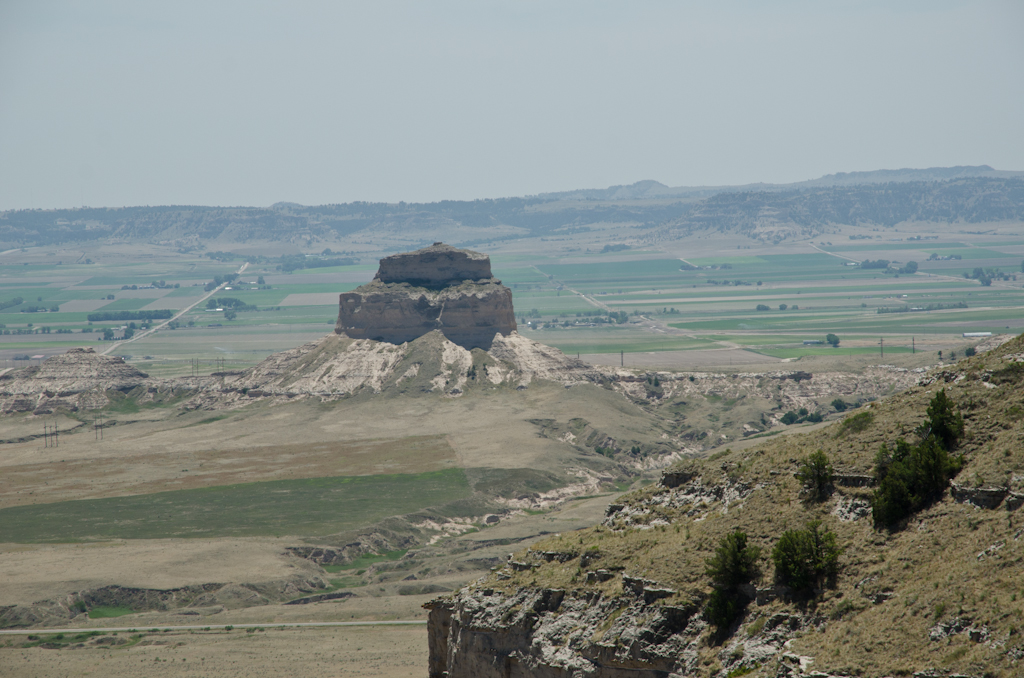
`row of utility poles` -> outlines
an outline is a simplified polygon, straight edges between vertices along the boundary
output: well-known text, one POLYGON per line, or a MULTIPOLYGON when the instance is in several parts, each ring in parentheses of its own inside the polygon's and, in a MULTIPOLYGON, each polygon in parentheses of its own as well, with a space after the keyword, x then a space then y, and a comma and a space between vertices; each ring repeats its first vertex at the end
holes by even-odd
MULTIPOLYGON (((59 447, 59 425, 55 422, 51 425, 44 423, 44 448, 54 448, 59 447)), ((97 418, 93 423, 95 440, 99 441, 103 441, 103 430, 107 422, 102 418, 97 418)))
MULTIPOLYGON (((52 424, 44 424, 44 432, 43 436, 44 444, 44 448, 54 448, 59 447, 59 425, 55 422, 52 424)), ((93 421, 94 437, 96 441, 103 441, 103 432, 107 422, 101 417, 93 421)), ((199 359, 190 360, 192 376, 197 377, 199 373, 201 363, 199 359)), ((207 363, 212 364, 222 372, 225 367, 225 358, 215 358, 207 363)))
MULTIPOLYGON (((884 338, 880 338, 878 344, 880 347, 880 355, 884 357, 884 338)), ((916 354, 916 344, 915 337, 912 337, 912 354, 916 354)))
MULTIPOLYGON (((196 377, 200 376, 200 369, 201 361, 197 358, 190 359, 191 371, 191 376, 196 377)), ((214 371, 223 371, 225 367, 225 358, 220 358, 220 357, 207 362, 213 365, 218 369, 214 371)))

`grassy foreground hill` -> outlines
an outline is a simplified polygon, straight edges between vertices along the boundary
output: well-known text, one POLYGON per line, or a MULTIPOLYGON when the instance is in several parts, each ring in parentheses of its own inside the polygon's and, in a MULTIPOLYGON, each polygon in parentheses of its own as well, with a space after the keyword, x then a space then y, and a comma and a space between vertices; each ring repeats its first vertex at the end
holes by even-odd
MULTIPOLYGON (((854 676, 1013 676, 1024 671, 1024 578, 1024 526, 1019 508, 1024 501, 1024 336, 997 349, 927 374, 918 386, 886 400, 872 403, 829 427, 692 462, 667 474, 661 483, 624 496, 600 526, 553 537, 511 557, 508 565, 450 599, 434 602, 431 614, 431 675, 535 675, 648 676, 833 675, 854 676), (871 506, 879 507, 878 456, 882 445, 897 459, 897 441, 920 447, 935 437, 937 417, 927 411, 942 389, 951 401, 952 420, 962 416, 963 432, 950 446, 951 483, 938 474, 941 493, 930 502, 927 491, 907 485, 904 492, 921 496, 914 512, 890 525, 876 525, 871 506), (833 577, 822 576, 806 591, 787 586, 773 555, 784 534, 803 530, 818 520, 818 534, 834 534, 838 554, 833 577), (730 585, 737 606, 724 622, 708 609, 714 591, 708 563, 732 533, 744 533, 754 564, 730 585), (807 459, 820 450, 834 468, 818 499, 796 476, 807 459)), ((808 558, 798 550, 796 566, 805 566, 808 558)))

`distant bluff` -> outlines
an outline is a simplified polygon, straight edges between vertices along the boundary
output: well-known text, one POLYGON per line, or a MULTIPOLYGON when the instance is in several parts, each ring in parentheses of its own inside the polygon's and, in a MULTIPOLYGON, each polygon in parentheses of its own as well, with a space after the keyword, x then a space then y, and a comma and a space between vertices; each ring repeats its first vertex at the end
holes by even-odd
POLYGON ((442 332, 449 341, 466 349, 479 348, 489 350, 497 334, 507 336, 517 329, 510 290, 492 276, 489 257, 481 253, 460 249, 438 242, 429 247, 384 258, 373 281, 351 292, 341 294, 336 332, 354 339, 371 339, 396 344, 412 341, 434 330, 442 332))

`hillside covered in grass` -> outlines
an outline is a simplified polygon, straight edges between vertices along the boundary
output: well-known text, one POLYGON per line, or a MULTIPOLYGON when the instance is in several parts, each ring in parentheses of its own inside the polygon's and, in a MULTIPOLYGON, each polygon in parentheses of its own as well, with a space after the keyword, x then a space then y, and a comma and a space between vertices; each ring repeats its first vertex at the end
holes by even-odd
POLYGON ((869 404, 829 427, 690 462, 667 473, 662 482, 624 496, 598 527, 556 536, 514 556, 487 579, 433 605, 431 621, 432 675, 499 675, 510 666, 529 668, 530 675, 649 676, 829 675, 898 676, 1013 676, 1024 670, 1024 576, 1024 515, 1018 509, 1024 501, 1024 338, 1019 337, 992 351, 925 374, 919 385, 889 399, 869 404))

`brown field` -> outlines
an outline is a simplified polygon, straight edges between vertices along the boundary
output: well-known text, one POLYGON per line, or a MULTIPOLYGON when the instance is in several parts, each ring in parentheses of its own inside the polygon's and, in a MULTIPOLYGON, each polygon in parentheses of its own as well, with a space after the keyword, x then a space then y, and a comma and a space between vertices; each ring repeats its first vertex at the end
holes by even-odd
MULTIPOLYGON (((371 676, 379 678, 402 678, 426 675, 427 637, 425 626, 410 627, 274 628, 255 632, 239 629, 228 631, 173 631, 166 633, 148 633, 134 645, 123 649, 93 644, 71 649, 20 648, 23 638, 0 639, 0 677, 51 678, 58 676, 103 676, 114 678, 141 676, 222 677, 335 676, 371 676)), ((107 634, 103 638, 112 639, 130 635, 122 632, 118 637, 107 634)))

